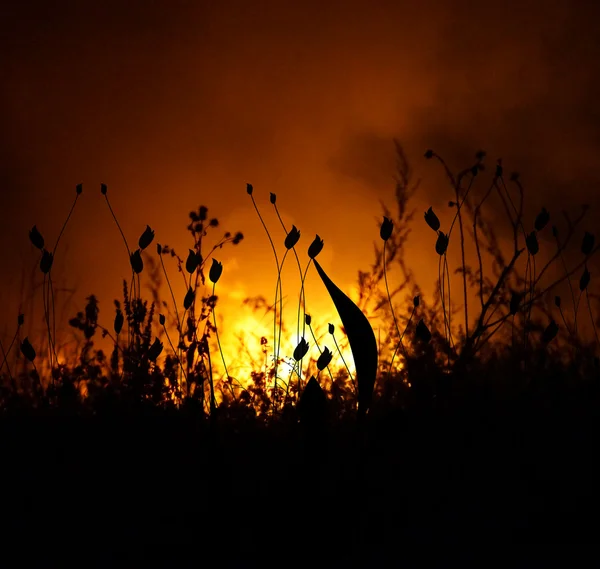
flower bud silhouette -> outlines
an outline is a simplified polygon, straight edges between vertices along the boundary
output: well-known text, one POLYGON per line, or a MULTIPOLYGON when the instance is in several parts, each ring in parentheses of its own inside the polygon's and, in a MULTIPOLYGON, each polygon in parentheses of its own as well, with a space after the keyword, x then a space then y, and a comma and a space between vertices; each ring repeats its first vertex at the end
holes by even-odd
POLYGON ((18 315, 18 325, 19 327, 23 325, 24 323, 24 313, 23 315, 22 313, 18 315))
POLYGON ((438 237, 435 245, 435 249, 437 253, 441 256, 446 253, 449 241, 449 237, 441 231, 438 231, 438 237))
POLYGON ((582 275, 579 282, 579 288, 582 293, 587 287, 590 281, 591 275, 586 266, 582 275))
POLYGON ((495 177, 499 178, 502 177, 503 173, 502 160, 500 159, 498 159, 495 173, 495 177))
POLYGON ((313 259, 323 250, 324 242, 317 234, 315 238, 309 247, 308 252, 309 258, 313 259))
POLYGON ((312 321, 312 319, 310 315, 309 314, 305 314, 305 324, 308 326, 310 326, 312 321))
POLYGON ((184 298, 184 300, 183 305, 185 310, 188 310, 191 306, 194 300, 195 296, 195 294, 191 286, 189 288, 184 298))
POLYGON ((198 266, 198 258, 195 251, 191 249, 189 249, 189 253, 187 258, 185 267, 187 272, 190 274, 194 273, 198 266))
POLYGON ((53 254, 48 251, 44 249, 42 253, 42 257, 40 261, 40 270, 45 274, 49 273, 51 269, 53 262, 53 254))
POLYGON ((292 229, 290 231, 287 235, 284 242, 285 246, 288 250, 293 248, 297 243, 300 237, 300 232, 295 225, 292 225, 292 229))
POLYGON ((433 156, 434 155, 433 150, 429 149, 425 152, 424 157, 427 159, 431 159, 433 156))
POLYGON ((559 328, 556 322, 552 319, 551 321, 544 331, 541 339, 543 344, 547 344, 551 342, 558 333, 559 328))
POLYGON ((380 228, 380 236, 382 240, 387 241, 391 236, 393 229, 393 221, 387 217, 384 216, 383 221, 380 228))
POLYGON ((101 193, 104 195, 108 194, 107 193, 107 185, 105 183, 101 183, 101 193))
POLYGON ((81 195, 82 193, 83 187, 82 183, 80 183, 76 185, 76 193, 77 195, 81 195))
POLYGON ((148 359, 154 362, 156 361, 163 349, 163 344, 157 337, 148 350, 148 359))
POLYGON ((150 245, 154 238, 155 232, 147 225, 145 230, 141 236, 140 236, 138 244, 140 249, 144 250, 150 245))
POLYGON ((581 246, 581 251, 585 256, 590 255, 594 247, 595 240, 595 236, 587 231, 585 231, 581 246))
POLYGON ((252 195, 253 193, 253 188, 252 184, 247 183, 246 190, 248 195, 252 195))
POLYGON ((303 338, 302 338, 293 353, 293 356, 296 361, 300 361, 306 354, 308 352, 309 346, 308 342, 303 338))
POLYGON ((548 212, 544 206, 541 210, 537 216, 534 224, 535 230, 539 232, 545 228, 549 221, 550 217, 548 212))
POLYGON ((332 336, 334 333, 334 329, 335 329, 333 324, 329 323, 328 326, 328 331, 332 336))
POLYGON ((161 255, 162 253, 162 245, 159 243, 157 243, 157 251, 158 255, 161 255))
POLYGON ((207 206, 201 205, 199 208, 197 216, 198 220, 202 222, 206 220, 207 218, 208 209, 207 206))
POLYGON ((159 321, 160 325, 164 326, 166 321, 165 315, 163 314, 159 314, 159 321))
POLYGON ((209 279, 212 283, 216 284, 218 281, 222 273, 223 267, 222 263, 217 261, 213 257, 212 261, 212 265, 209 272, 209 279))
POLYGON ((413 305, 415 308, 419 307, 420 301, 420 297, 421 296, 417 295, 413 298, 413 305))
POLYGON ((26 337, 21 344, 20 349, 21 353, 28 361, 32 362, 35 360, 36 354, 35 350, 28 339, 28 337, 26 337))
POLYGON ((37 248, 41 250, 44 248, 44 238, 38 230, 35 224, 29 232, 29 238, 32 244, 37 248))
POLYGON ((526 245, 529 253, 534 257, 539 251, 539 246, 536 231, 532 231, 531 233, 527 235, 526 240, 526 245))
POLYGON ((519 309, 520 304, 523 298, 523 294, 518 292, 513 292, 510 299, 509 308, 509 313, 512 315, 516 315, 519 309))
POLYGON ((272 204, 276 204, 276 197, 277 197, 275 193, 270 193, 270 203, 272 204))
POLYGON ((424 213, 424 218, 428 226, 436 232, 440 229, 440 221, 436 215, 433 211, 432 207, 428 207, 430 208, 424 213))
POLYGON ((556 297, 555 295, 555 306, 559 308, 561 307, 561 297, 557 295, 556 297))
POLYGON ((117 309, 115 318, 114 323, 114 330, 117 335, 121 332, 124 322, 124 317, 123 312, 119 309, 117 309))
POLYGON ((333 355, 331 351, 325 346, 324 349, 317 361, 317 368, 321 371, 327 367, 330 363, 332 359, 333 355))
POLYGON ((130 262, 132 269, 136 274, 140 274, 143 269, 143 262, 140 250, 136 250, 135 252, 130 254, 130 262))
POLYGON ((416 327, 415 335, 417 339, 418 339, 425 343, 429 343, 432 337, 431 333, 426 325, 422 319, 420 319, 416 327))

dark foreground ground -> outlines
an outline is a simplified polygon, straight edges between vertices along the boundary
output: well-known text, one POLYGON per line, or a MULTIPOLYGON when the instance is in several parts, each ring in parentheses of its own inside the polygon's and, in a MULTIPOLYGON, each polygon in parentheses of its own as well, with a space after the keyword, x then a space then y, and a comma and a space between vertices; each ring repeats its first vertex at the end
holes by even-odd
POLYGON ((438 551, 486 547, 491 553, 520 545, 548 547, 560 544, 592 544, 599 540, 599 484, 595 463, 598 450, 598 408, 595 400, 571 402, 558 399, 538 405, 465 406, 449 411, 389 412, 370 419, 367 430, 358 436, 354 424, 335 425, 311 438, 297 426, 282 424, 270 429, 248 422, 223 420, 212 426, 190 418, 118 414, 102 418, 7 418, 0 420, 3 555, 51 557, 69 555, 91 559, 109 558, 160 559, 215 557, 220 559, 317 558, 388 560, 407 550, 438 551))

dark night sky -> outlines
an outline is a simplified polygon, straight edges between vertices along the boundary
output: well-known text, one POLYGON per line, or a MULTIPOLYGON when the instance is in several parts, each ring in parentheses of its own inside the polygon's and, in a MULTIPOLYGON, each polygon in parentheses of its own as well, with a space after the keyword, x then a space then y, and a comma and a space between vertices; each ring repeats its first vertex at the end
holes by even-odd
MULTIPOLYGON (((119 293, 121 277, 128 275, 128 261, 98 189, 101 181, 108 184, 112 203, 131 242, 148 223, 156 230, 157 240, 187 250, 185 227, 188 211, 204 203, 227 229, 244 231, 244 244, 220 255, 226 265, 223 280, 236 299, 247 294, 272 294, 275 270, 265 237, 244 191, 247 180, 254 184, 258 201, 269 215, 268 192, 276 192, 286 221, 300 227, 306 246, 317 232, 327 241, 322 264, 343 287, 355 284, 356 270, 369 266, 380 200, 393 198, 394 136, 403 143, 422 184, 416 205, 442 207, 450 197, 438 167, 422 159, 423 150, 432 146, 457 167, 467 164, 480 147, 488 151, 491 160, 503 156, 507 168, 521 171, 533 213, 543 202, 549 209, 598 202, 600 128, 598 63, 600 7, 593 1, 418 2, 388 1, 240 1, 128 0, 40 2, 4 0, 0 9, 0 186, 2 190, 1 238, 4 248, 0 296, 11 323, 18 309, 10 302, 18 291, 22 267, 31 268, 38 259, 26 236, 34 222, 52 243, 72 202, 75 183, 84 182, 84 194, 67 233, 55 277, 76 288, 80 297, 95 291, 106 310, 119 293)), ((424 267, 416 246, 413 261, 428 279, 436 266, 424 267)))

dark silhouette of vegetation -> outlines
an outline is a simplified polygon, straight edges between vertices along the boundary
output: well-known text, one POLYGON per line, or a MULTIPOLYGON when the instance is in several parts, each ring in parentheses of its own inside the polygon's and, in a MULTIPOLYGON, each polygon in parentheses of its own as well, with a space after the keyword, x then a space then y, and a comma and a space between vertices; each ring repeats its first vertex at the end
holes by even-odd
POLYGON ((417 544, 444 548, 450 545, 572 543, 596 541, 598 493, 593 473, 598 429, 600 365, 591 260, 598 250, 593 232, 582 230, 587 207, 573 217, 564 211, 562 221, 544 206, 530 223, 524 207, 524 187, 517 173, 505 177, 501 159, 481 192, 476 189, 486 170, 484 151, 477 153, 472 164, 455 174, 433 149, 424 154, 441 165, 451 187, 449 224, 429 206, 423 221, 435 234, 421 249, 439 259, 435 296, 427 299, 406 262, 406 248, 415 214, 410 202, 418 187, 399 143, 394 213, 384 205, 373 265, 358 274, 359 294, 353 301, 336 286, 315 258, 327 244, 317 235, 307 249, 309 261, 303 272, 300 260, 301 230, 283 225, 273 192, 269 200, 287 236, 277 245, 256 203, 252 184, 246 189, 270 241, 278 272, 274 302, 257 297, 253 302, 273 313, 273 337, 260 340, 264 361, 246 377, 233 377, 222 349, 216 318, 218 287, 226 286, 227 267, 214 257, 223 246, 238 246, 245 236, 227 231, 214 240, 219 223, 203 205, 188 215, 192 245, 183 257, 167 244, 156 243, 157 263, 149 250, 156 232, 148 224, 132 250, 110 204, 107 185, 100 189, 122 236, 132 271, 107 325, 94 294, 68 324, 83 338, 79 352, 63 362, 58 354, 52 271, 61 235, 83 193, 82 185, 52 251, 35 224, 28 236, 39 252, 46 339, 21 337, 26 315, 19 315, 12 343, 0 346, 0 443, 5 520, 10 524, 8 544, 31 543, 46 557, 58 551, 86 551, 92 556, 264 558, 274 556, 384 559, 417 544), (313 329, 319 315, 307 313, 304 285, 312 263, 335 304, 352 352, 355 376, 345 361, 332 323, 323 337, 313 329), (283 318, 283 264, 292 251, 301 278, 294 354, 281 354, 281 338, 288 333, 283 318), (174 263, 187 291, 183 299, 176 298, 167 269, 174 263), (143 299, 141 278, 147 274, 154 285, 153 300, 143 299), (376 317, 385 323, 384 334, 377 342, 369 320, 376 317), (109 355, 95 345, 99 337, 113 343, 109 355), (450 268, 449 251, 457 251, 460 261, 455 273, 450 268), (455 278, 461 286, 460 304, 450 295, 455 278), (170 301, 160 300, 159 284, 164 278, 170 301), (505 232, 491 211, 501 211, 507 223, 505 232), (583 301, 589 320, 580 314, 583 301))

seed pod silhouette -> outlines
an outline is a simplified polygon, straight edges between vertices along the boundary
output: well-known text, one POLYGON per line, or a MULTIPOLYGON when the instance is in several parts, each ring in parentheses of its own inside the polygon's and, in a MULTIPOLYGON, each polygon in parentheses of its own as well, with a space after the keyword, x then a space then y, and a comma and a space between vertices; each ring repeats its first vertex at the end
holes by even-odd
POLYGON ((545 207, 542 207, 541 211, 537 216, 534 225, 536 231, 540 231, 544 229, 548 223, 550 218, 549 214, 545 207))
POLYGON ((581 246, 581 251, 585 256, 590 255, 594 247, 595 240, 595 236, 587 231, 585 231, 581 246))
POLYGON ((24 313, 23 315, 22 313, 18 315, 18 325, 19 327, 23 325, 24 323, 24 313))
POLYGON ((208 209, 207 206, 201 205, 199 208, 197 217, 199 221, 204 222, 207 218, 208 209))
POLYGON ((21 344, 20 349, 21 353, 28 361, 32 362, 35 360, 36 354, 35 350, 28 339, 28 337, 26 337, 21 344))
POLYGON ((161 326, 164 326, 166 321, 165 315, 163 314, 159 314, 159 322, 161 326))
POLYGON ((384 216, 383 221, 380 228, 380 236, 382 240, 386 241, 390 238, 393 231, 393 221, 387 217, 384 216))
POLYGON ((561 297, 557 295, 556 297, 555 295, 555 306, 559 308, 561 307, 561 297))
POLYGON ((51 269, 53 262, 53 254, 48 251, 44 249, 42 255, 40 262, 40 270, 45 274, 49 273, 51 269))
POLYGON ((76 193, 77 195, 81 195, 82 193, 83 187, 82 183, 80 183, 76 185, 76 193))
POLYGON ((513 292, 510 299, 509 308, 509 313, 512 315, 516 315, 519 309, 520 304, 523 298, 523 294, 518 292, 513 292))
POLYGON ((253 193, 253 185, 248 183, 246 187, 247 193, 247 194, 252 195, 253 193))
POLYGON ((322 250, 324 245, 324 241, 317 234, 315 238, 309 247, 308 252, 309 258, 314 259, 322 250))
POLYGON ((124 317, 123 313, 121 309, 117 309, 115 318, 114 323, 114 330, 117 335, 121 332, 124 322, 124 317))
POLYGON ((424 157, 427 159, 431 159, 433 156, 434 155, 433 150, 429 149, 424 153, 424 157))
POLYGON ((147 225, 146 228, 140 237, 138 242, 140 250, 145 250, 149 246, 153 240, 156 233, 151 229, 149 225, 147 225))
MULTIPOLYGON (((359 417, 364 417, 371 404, 378 363, 378 351, 375 335, 368 319, 358 307, 330 279, 317 261, 315 259, 314 263, 318 273, 326 287, 335 305, 347 334, 355 365, 358 388, 358 409, 359 417)), ((330 323, 329 330, 333 335, 333 327, 330 323)))
POLYGON ((272 204, 276 204, 276 194, 271 192, 270 195, 270 203, 272 204))
POLYGON ((162 245, 159 243, 157 243, 157 251, 158 255, 161 255, 162 253, 162 245))
POLYGON ((296 347, 293 353, 293 356, 296 361, 300 361, 306 354, 308 352, 309 346, 308 342, 303 338, 302 338, 299 343, 296 347))
POLYGON ((551 321, 544 331, 541 339, 543 344, 549 344, 554 338, 557 335, 559 328, 556 322, 552 319, 551 321))
POLYGON ((309 314, 305 314, 305 324, 308 326, 310 326, 312 321, 312 319, 310 315, 309 314))
POLYGON ((296 245, 300 237, 300 231, 293 225, 291 230, 287 235, 284 242, 286 249, 292 249, 296 245))
POLYGON ((101 193, 104 195, 108 194, 107 193, 107 185, 105 183, 101 183, 101 193))
POLYGON ((449 241, 449 237, 441 231, 438 231, 438 236, 435 247, 436 252, 441 256, 446 253, 449 241))
POLYGON ((188 310, 191 306, 194 300, 195 296, 195 294, 191 286, 189 288, 184 298, 184 300, 183 305, 185 310, 188 310))
POLYGON ((212 283, 216 284, 221 276, 223 269, 222 263, 217 261, 213 257, 212 261, 212 265, 209 272, 209 279, 212 283))
POLYGON ((496 167, 495 176, 498 178, 502 177, 503 173, 503 168, 501 159, 499 159, 496 167))
POLYGON ((140 250, 136 250, 135 252, 130 254, 130 262, 132 269, 136 274, 140 274, 143 269, 143 262, 140 250))
POLYGON ((328 326, 328 332, 332 335, 334 334, 334 330, 335 328, 333 324, 329 323, 328 326))
POLYGON ((158 357, 163 349, 163 345, 161 341, 157 337, 148 350, 148 357, 151 361, 155 362, 158 357))
POLYGON ((534 257, 539 251, 539 246, 537 238, 536 231, 532 231, 531 233, 527 235, 526 240, 526 245, 529 253, 534 257))
POLYGON ((325 347, 323 351, 319 357, 317 361, 317 368, 321 371, 327 367, 330 363, 332 359, 333 355, 331 351, 326 347, 325 347))
POLYGON ((586 265, 583 272, 579 282, 579 288, 582 293, 587 287, 590 281, 591 276, 586 265))
POLYGON ((185 267, 187 272, 191 274, 197 269, 198 265, 198 258, 195 251, 191 249, 189 249, 189 253, 187 258, 185 267))
POLYGON ((417 295, 413 298, 413 305, 415 308, 419 307, 420 303, 420 297, 421 296, 417 295))
POLYGON ((425 343, 429 343, 432 337, 431 333, 426 325, 422 319, 420 319, 416 327, 415 334, 416 338, 420 340, 425 343))
POLYGON ((436 232, 440 229, 440 222, 438 217, 433 211, 432 207, 428 207, 430 208, 424 213, 424 218, 428 226, 436 232))
POLYGON ((44 246, 44 238, 38 230, 35 224, 29 232, 29 238, 32 244, 38 249, 43 250, 44 246))

